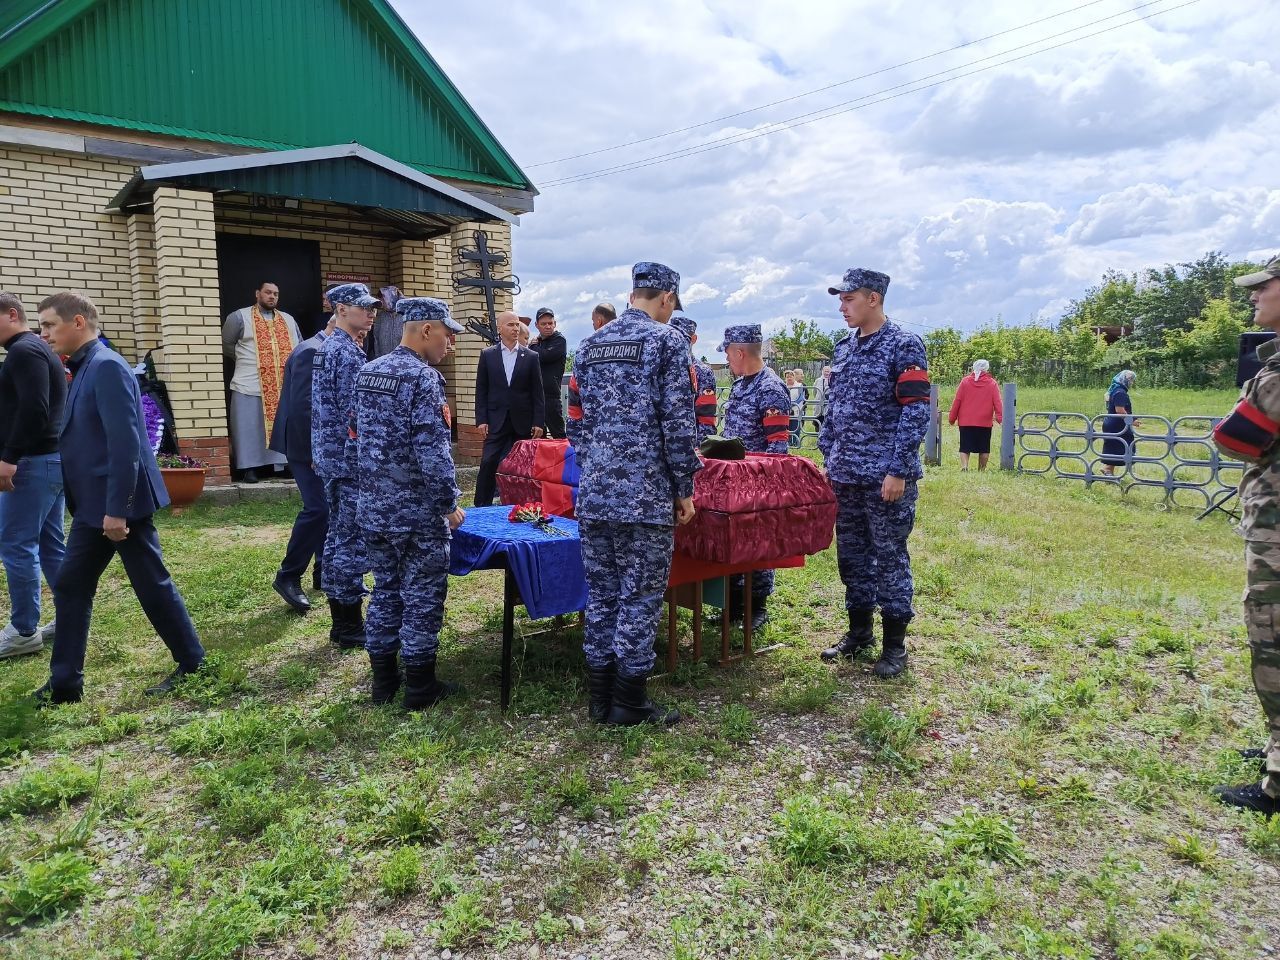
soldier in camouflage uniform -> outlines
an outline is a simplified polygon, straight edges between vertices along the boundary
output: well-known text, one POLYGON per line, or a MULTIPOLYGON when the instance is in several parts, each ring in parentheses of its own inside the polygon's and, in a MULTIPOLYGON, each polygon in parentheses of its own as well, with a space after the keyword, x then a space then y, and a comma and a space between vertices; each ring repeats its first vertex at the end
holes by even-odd
POLYGON ((374 325, 370 308, 378 303, 364 284, 352 283, 332 287, 326 295, 335 309, 336 323, 332 335, 316 350, 313 362, 312 421, 312 453, 317 475, 324 481, 330 516, 323 552, 322 584, 332 615, 331 641, 343 649, 363 648, 365 640, 362 616, 363 580, 368 567, 356 514, 357 437, 355 380, 366 359, 358 340, 374 325))
POLYGON ((429 364, 439 364, 448 354, 453 337, 462 330, 442 301, 429 298, 401 298, 395 311, 404 321, 400 345, 391 352, 364 365, 356 379, 358 440, 358 518, 375 579, 365 631, 372 672, 372 701, 376 704, 390 703, 400 685, 397 652, 405 669, 405 709, 421 709, 458 690, 456 686, 436 679, 436 659, 447 588, 451 532, 464 521, 450 448, 450 415, 443 376, 429 364))
MULTIPOLYGON (((764 365, 762 350, 762 333, 760 325, 735 325, 726 328, 723 341, 717 349, 726 354, 730 370, 735 378, 725 405, 723 436, 740 438, 749 452, 788 454, 788 425, 791 402, 788 389, 776 372, 764 365)), ((762 629, 768 619, 767 602, 774 589, 774 570, 762 570, 752 573, 752 630, 762 629)), ((735 619, 741 617, 744 576, 731 578, 730 615, 735 619)))
POLYGON ((690 343, 691 368, 694 382, 695 394, 695 419, 696 441, 700 445, 707 437, 716 434, 717 402, 717 384, 715 375, 709 365, 693 357, 692 348, 698 341, 696 321, 686 315, 683 310, 677 309, 672 315, 668 324, 684 333, 690 343))
MULTIPOLYGON (((1239 529, 1246 542, 1246 587, 1243 598, 1244 616, 1251 651, 1253 683, 1268 723, 1269 737, 1265 750, 1244 750, 1242 754, 1263 759, 1261 782, 1215 788, 1214 793, 1224 803, 1270 816, 1280 810, 1280 635, 1280 501, 1280 341, 1272 339, 1256 349, 1263 365, 1256 376, 1244 384, 1239 402, 1230 415, 1214 428, 1214 442, 1223 454, 1247 463, 1239 488, 1242 516, 1239 529)), ((1258 272, 1236 278, 1235 284, 1251 289, 1255 324, 1280 332, 1280 256, 1275 256, 1258 272)))
POLYGON ((642 261, 634 266, 630 309, 583 340, 576 352, 569 389, 568 435, 574 446, 581 475, 576 509, 588 590, 584 645, 591 694, 590 715, 594 721, 628 726, 646 722, 675 723, 680 715, 658 708, 646 695, 646 681, 655 661, 654 645, 674 546, 674 525, 693 519, 693 476, 702 466, 695 449, 694 404, 687 339, 667 324, 678 292, 679 275, 664 265, 642 261))
POLYGON ((845 590, 850 629, 836 645, 822 652, 823 660, 850 659, 874 644, 872 623, 875 606, 880 606, 883 637, 881 654, 872 671, 882 679, 899 675, 907 666, 906 631, 912 616, 913 585, 907 541, 914 524, 918 480, 923 474, 919 451, 928 424, 930 387, 923 341, 886 318, 882 308, 890 277, 877 271, 853 268, 828 293, 840 297, 840 311, 854 333, 836 344, 827 396, 827 412, 818 441, 838 504, 836 527, 838 567, 845 590))

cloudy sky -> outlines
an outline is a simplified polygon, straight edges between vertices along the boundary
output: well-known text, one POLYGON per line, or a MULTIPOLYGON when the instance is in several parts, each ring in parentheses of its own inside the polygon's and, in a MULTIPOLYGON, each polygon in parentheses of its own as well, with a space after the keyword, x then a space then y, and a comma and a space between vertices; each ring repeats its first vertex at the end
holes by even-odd
POLYGON ((484 21, 426 0, 393 0, 397 9, 542 192, 513 235, 522 313, 551 305, 572 343, 589 331, 589 308, 601 298, 624 304, 632 261, 653 258, 680 270, 687 311, 698 321, 705 349, 728 323, 760 322, 769 333, 797 316, 840 325, 828 287, 847 266, 870 266, 892 275, 887 312, 918 332, 947 324, 970 330, 1001 316, 1009 323, 1051 322, 1108 267, 1126 270, 1195 258, 1210 248, 1249 258, 1280 249, 1280 81, 1268 54, 1280 48, 1280 22, 1254 0, 1062 0, 1045 6, 989 0, 962 3, 692 0, 653 0, 643 5, 604 2, 509 0, 484 21), (729 136, 741 142, 578 182, 555 182, 710 145, 729 136), (753 137, 803 115, 808 123, 753 137))

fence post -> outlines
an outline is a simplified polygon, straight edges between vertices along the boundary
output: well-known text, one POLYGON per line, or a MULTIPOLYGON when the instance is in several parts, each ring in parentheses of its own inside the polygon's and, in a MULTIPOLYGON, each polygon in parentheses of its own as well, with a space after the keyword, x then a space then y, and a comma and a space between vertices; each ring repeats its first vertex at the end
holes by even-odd
POLYGON ((929 422, 925 437, 925 462, 930 465, 940 465, 941 435, 939 403, 939 389, 937 384, 931 384, 929 403, 929 422))
POLYGON ((1016 400, 1017 392, 1016 383, 1008 382, 1003 386, 1003 418, 1001 434, 1000 461, 1001 470, 1014 470, 1016 465, 1015 434, 1017 413, 1016 408, 1016 400))

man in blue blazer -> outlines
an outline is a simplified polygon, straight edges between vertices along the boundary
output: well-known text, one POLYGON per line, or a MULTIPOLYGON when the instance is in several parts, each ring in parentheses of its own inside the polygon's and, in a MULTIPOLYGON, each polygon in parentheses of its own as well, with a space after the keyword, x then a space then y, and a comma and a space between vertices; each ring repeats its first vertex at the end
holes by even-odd
POLYGON ((329 510, 323 481, 314 472, 311 447, 312 385, 312 367, 315 354, 332 330, 337 318, 331 315, 325 329, 303 341, 292 351, 285 365, 282 393, 268 448, 285 456, 302 499, 303 506, 295 520, 284 558, 273 583, 273 588, 287 604, 299 613, 308 613, 312 606, 301 585, 301 577, 314 557, 313 586, 320 588, 321 555, 328 526, 329 510))
POLYGON ((152 514, 170 502, 147 436, 136 379, 122 357, 98 342, 98 315, 95 305, 82 294, 63 292, 44 299, 37 308, 54 352, 69 357, 68 365, 73 374, 59 443, 66 501, 73 519, 63 563, 53 589, 57 622, 51 658, 51 678, 35 696, 39 703, 63 703, 80 701, 93 600, 101 575, 116 552, 144 611, 175 660, 177 667, 164 681, 146 690, 149 695, 170 692, 182 676, 199 670, 205 654, 184 603, 165 566, 152 514))

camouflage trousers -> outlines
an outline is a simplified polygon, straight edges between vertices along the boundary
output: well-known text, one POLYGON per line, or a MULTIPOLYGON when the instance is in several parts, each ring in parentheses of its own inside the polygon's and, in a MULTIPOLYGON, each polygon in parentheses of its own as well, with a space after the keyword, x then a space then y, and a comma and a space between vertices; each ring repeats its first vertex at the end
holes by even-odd
MULTIPOLYGON (((765 599, 773 593, 775 585, 775 570, 756 570, 752 572, 752 579, 751 594, 753 601, 765 599)), ((745 582, 745 576, 740 574, 732 576, 731 583, 733 588, 741 590, 745 582)))
POLYGON ((431 537, 415 532, 371 532, 366 533, 366 544, 374 575, 374 587, 366 618, 366 649, 372 655, 393 654, 398 648, 403 664, 414 666, 435 660, 444 615, 450 554, 450 541, 439 536, 431 537))
POLYGON ((1249 541, 1246 545, 1247 584, 1244 595, 1244 615, 1251 652, 1251 669, 1255 690, 1267 719, 1269 736, 1266 752, 1266 773, 1262 782, 1263 790, 1272 797, 1280 797, 1280 635, 1280 543, 1249 541))
POLYGON ((870 610, 879 605, 883 616, 908 621, 913 617, 913 581, 907 542, 914 525, 918 489, 915 481, 907 481, 902 498, 890 504, 881 498, 881 488, 846 484, 833 481, 832 486, 837 500, 836 539, 839 575, 845 587, 846 608, 852 610, 870 610))
POLYGON ((669 577, 674 541, 674 527, 651 524, 615 523, 610 521, 581 519, 579 525, 588 595, 584 632, 584 652, 590 668, 605 668, 616 661, 618 674, 628 678, 647 676, 656 661, 654 647, 669 577))
POLYGON ((361 530, 357 518, 357 503, 358 495, 355 480, 347 478, 327 478, 324 483, 329 510, 329 523, 324 544, 322 568, 322 588, 328 599, 341 603, 357 603, 365 595, 364 576, 370 570, 361 530))

